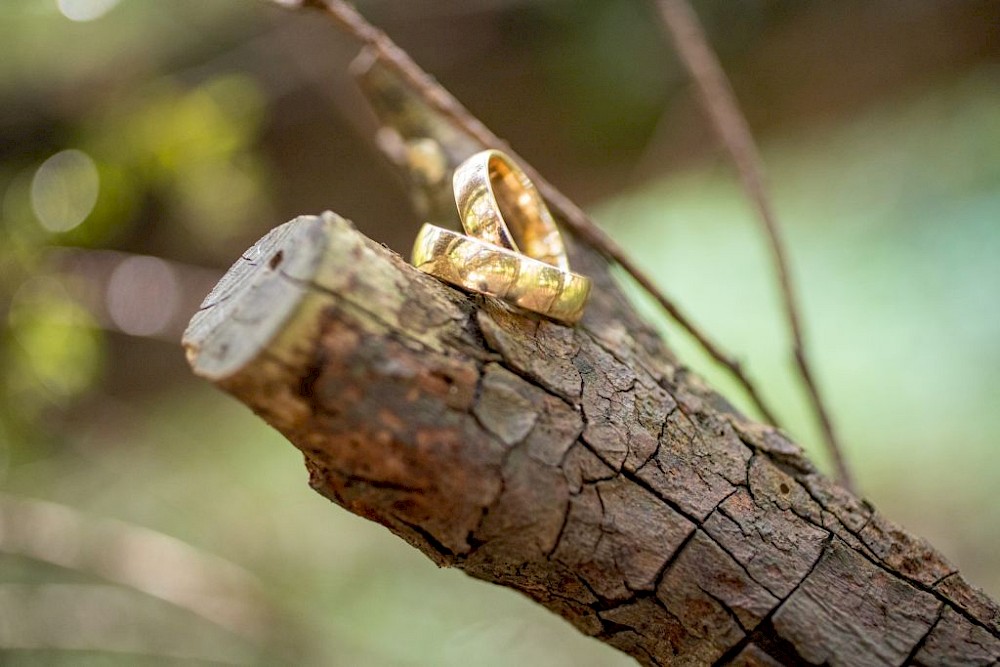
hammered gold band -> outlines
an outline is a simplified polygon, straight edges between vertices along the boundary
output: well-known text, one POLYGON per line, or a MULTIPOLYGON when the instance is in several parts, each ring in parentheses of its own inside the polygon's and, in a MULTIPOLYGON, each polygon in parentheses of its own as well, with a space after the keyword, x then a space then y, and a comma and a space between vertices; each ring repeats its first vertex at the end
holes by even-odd
POLYGON ((514 250, 425 223, 416 237, 412 258, 413 264, 420 270, 448 283, 466 290, 497 297, 522 308, 567 323, 575 323, 581 318, 590 290, 590 279, 540 260, 529 257, 514 250))
POLYGON ((541 195, 527 176, 512 160, 500 151, 486 150, 471 156, 456 169, 453 176, 453 189, 460 218, 467 234, 498 246, 510 249, 563 270, 570 271, 564 244, 554 220, 541 195))

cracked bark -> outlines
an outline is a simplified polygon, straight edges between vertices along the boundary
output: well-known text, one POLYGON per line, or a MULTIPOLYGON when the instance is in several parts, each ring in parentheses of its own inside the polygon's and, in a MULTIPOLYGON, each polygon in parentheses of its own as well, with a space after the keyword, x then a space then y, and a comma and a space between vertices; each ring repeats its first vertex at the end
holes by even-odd
MULTIPOLYGON (((460 293, 417 271, 333 213, 297 219, 272 231, 232 267, 193 319, 184 340, 193 369, 248 405, 304 453, 312 488, 349 510, 384 525, 441 565, 459 568, 471 576, 514 588, 559 614, 583 632, 620 649, 644 664, 714 664, 949 665, 994 664, 1000 656, 1000 608, 964 581, 930 545, 906 532, 821 475, 782 433, 745 418, 683 366, 617 289, 606 261, 572 236, 566 237, 574 268, 593 278, 593 296, 581 324, 573 329, 511 311, 496 301, 460 293)), ((382 123, 379 144, 405 177, 423 218, 455 224, 449 170, 480 147, 436 116, 368 53, 355 69, 382 123)))

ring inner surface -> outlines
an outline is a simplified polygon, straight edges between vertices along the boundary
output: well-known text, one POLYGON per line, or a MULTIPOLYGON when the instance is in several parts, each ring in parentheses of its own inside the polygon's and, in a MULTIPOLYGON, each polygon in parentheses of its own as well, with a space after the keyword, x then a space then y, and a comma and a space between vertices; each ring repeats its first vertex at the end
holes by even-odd
POLYGON ((565 249, 554 222, 540 195, 524 173, 504 160, 494 156, 488 161, 488 176, 498 208, 516 245, 527 255, 561 268, 566 268, 565 249))

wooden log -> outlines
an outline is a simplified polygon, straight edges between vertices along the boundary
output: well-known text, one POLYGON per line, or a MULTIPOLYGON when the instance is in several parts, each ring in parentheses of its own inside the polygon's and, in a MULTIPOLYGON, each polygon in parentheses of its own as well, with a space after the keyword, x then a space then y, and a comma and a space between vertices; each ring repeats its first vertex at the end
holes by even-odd
POLYGON ((235 264, 192 321, 184 341, 194 370, 246 403, 304 452, 312 487, 347 509, 385 525, 438 563, 520 591, 568 619, 581 631, 614 645, 646 664, 770 664, 992 664, 1000 655, 1000 613, 994 604, 965 583, 938 553, 820 475, 781 433, 743 418, 681 366, 634 316, 619 292, 597 272, 600 286, 581 326, 571 328, 510 311, 500 303, 458 292, 417 271, 334 214, 297 219, 272 231, 235 264))
MULTIPOLYGON (((680 363, 619 290, 603 257, 570 234, 566 239, 574 269, 591 277, 595 288, 581 324, 567 327, 510 310, 492 299, 463 294, 423 274, 331 213, 295 220, 272 231, 233 266, 191 322, 184 341, 193 370, 250 406, 303 452, 313 488, 349 510, 383 524, 438 563, 520 591, 570 621, 581 631, 628 653, 644 664, 988 665, 1000 660, 1000 608, 971 586, 933 549, 821 475, 783 433, 745 418, 680 363)), ((381 122, 380 145, 405 178, 421 217, 445 224, 458 222, 450 196, 450 173, 459 161, 481 147, 430 108, 371 53, 366 53, 355 70, 381 122)))

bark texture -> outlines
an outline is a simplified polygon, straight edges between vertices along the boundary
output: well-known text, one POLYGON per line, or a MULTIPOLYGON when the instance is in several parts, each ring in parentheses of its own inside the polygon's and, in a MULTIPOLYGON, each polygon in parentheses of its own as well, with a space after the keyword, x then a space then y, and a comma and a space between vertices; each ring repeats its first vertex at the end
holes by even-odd
MULTIPOLYGON (((616 287, 607 263, 587 247, 567 237, 573 268, 593 278, 594 291, 581 325, 571 328, 511 311, 494 300, 463 294, 421 273, 332 213, 298 219, 274 230, 235 264, 192 321, 184 340, 193 369, 250 406, 304 453, 313 488, 351 511, 383 524, 438 563, 520 591, 572 622, 580 631, 613 645, 645 664, 988 665, 1000 659, 1000 609, 970 585, 929 545, 906 532, 820 474, 782 433, 746 418, 682 366, 616 287)), ((480 147, 448 126, 368 55, 357 65, 361 81, 383 125, 379 143, 405 176, 424 218, 446 223, 456 218, 449 193, 451 168, 480 147)))

